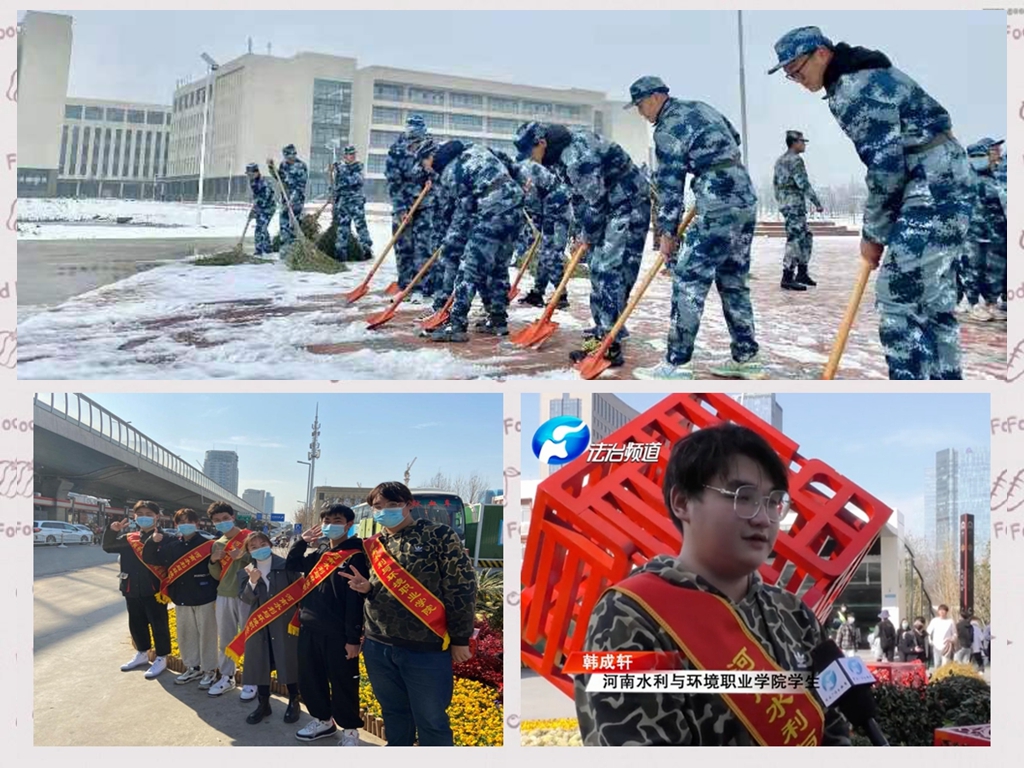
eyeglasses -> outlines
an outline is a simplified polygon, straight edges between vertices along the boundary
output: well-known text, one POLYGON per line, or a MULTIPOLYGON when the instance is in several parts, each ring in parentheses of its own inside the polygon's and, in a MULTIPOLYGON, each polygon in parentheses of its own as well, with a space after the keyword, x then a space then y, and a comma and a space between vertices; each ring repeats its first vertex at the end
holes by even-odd
POLYGON ((763 506, 770 522, 779 522, 789 510, 791 501, 789 495, 784 491, 774 491, 762 498, 757 487, 748 485, 742 486, 733 491, 712 486, 704 485, 706 489, 713 490, 725 496, 733 499, 734 511, 739 518, 747 520, 754 519, 763 506))
POLYGON ((787 71, 785 75, 787 79, 794 81, 798 81, 800 73, 806 66, 809 62, 811 57, 810 55, 806 55, 802 64, 796 69, 792 71, 787 71))

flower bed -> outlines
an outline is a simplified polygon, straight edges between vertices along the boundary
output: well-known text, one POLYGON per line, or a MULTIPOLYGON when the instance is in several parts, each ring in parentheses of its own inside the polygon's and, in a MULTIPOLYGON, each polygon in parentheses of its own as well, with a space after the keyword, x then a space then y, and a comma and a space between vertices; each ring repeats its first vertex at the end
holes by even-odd
POLYGON ((523 721, 520 726, 522 746, 582 746, 582 739, 577 720, 569 718, 559 719, 523 721))

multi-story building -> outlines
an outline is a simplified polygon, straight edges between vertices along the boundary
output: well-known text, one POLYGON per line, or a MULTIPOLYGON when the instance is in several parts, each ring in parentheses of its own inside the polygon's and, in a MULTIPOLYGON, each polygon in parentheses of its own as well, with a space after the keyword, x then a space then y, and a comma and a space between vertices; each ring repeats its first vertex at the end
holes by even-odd
POLYGON ((739 404, 779 431, 783 432, 783 409, 777 402, 775 394, 759 394, 744 393, 732 396, 739 404))
POLYGON ((225 489, 236 495, 238 491, 238 454, 234 451, 210 450, 205 453, 203 473, 225 489))
POLYGON ((935 464, 927 470, 925 485, 925 520, 927 540, 939 555, 946 553, 954 557, 959 550, 959 523, 961 514, 971 514, 974 518, 974 544, 976 561, 983 557, 990 538, 990 458, 989 448, 968 448, 963 450, 950 448, 936 453, 935 464))
POLYGON ((422 114, 432 134, 440 140, 459 138, 515 153, 513 142, 517 126, 531 119, 594 129, 620 143, 638 163, 650 161, 650 130, 642 118, 596 91, 546 88, 376 66, 357 68, 357 59, 306 52, 289 58, 247 54, 222 65, 209 78, 179 86, 174 93, 171 146, 168 167, 168 194, 174 199, 194 199, 198 188, 199 159, 205 100, 209 98, 204 199, 247 199, 248 188, 244 175, 245 164, 280 157, 281 147, 292 142, 310 168, 309 199, 324 196, 327 186, 327 168, 343 145, 353 143, 365 163, 367 199, 373 203, 387 200, 384 172, 387 150, 403 130, 409 114, 422 114))
POLYGON ((18 90, 17 197, 52 196, 57 195, 58 165, 63 113, 68 85, 73 35, 71 16, 28 11, 18 28, 17 49, 18 65, 15 86, 18 90))
POLYGON ((313 489, 313 507, 317 517, 324 507, 334 504, 342 504, 352 508, 365 502, 370 489, 363 487, 342 487, 318 486, 313 489))
POLYGON ((264 490, 256 489, 245 489, 242 495, 243 500, 250 504, 262 512, 266 516, 272 513, 273 509, 273 498, 269 493, 264 490))
POLYGON ((77 99, 69 97, 65 103, 58 164, 57 196, 65 197, 152 199, 162 197, 160 189, 167 165, 172 110, 168 106, 93 99, 77 99))
POLYGON ((268 492, 265 492, 264 501, 264 512, 269 515, 274 513, 274 498, 272 494, 268 492))

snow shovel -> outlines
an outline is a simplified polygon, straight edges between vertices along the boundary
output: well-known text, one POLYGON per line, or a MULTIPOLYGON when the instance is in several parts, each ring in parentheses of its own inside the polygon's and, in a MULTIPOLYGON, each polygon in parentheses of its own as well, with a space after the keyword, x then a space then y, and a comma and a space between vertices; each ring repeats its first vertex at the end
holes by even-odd
POLYGON ((422 201, 432 186, 432 182, 428 180, 392 237, 384 250, 373 265, 363 282, 357 288, 345 295, 347 302, 352 304, 366 294, 371 280, 402 233, 422 201))
POLYGON ((519 292, 518 286, 523 276, 526 272, 541 242, 541 234, 532 221, 528 214, 524 214, 528 223, 534 233, 534 239, 521 266, 518 274, 508 293, 508 300, 512 301, 518 296, 519 292))
POLYGON ((448 320, 450 316, 450 311, 454 301, 454 291, 448 298, 442 308, 421 322, 421 328, 428 331, 434 330, 445 324, 448 320))
MULTIPOLYGON (((638 304, 651 283, 658 274, 664 263, 665 259, 663 254, 659 252, 656 262, 649 270, 640 286, 598 348, 579 363, 577 368, 583 378, 589 380, 596 378, 611 365, 611 361, 606 359, 605 355, 621 329, 638 304)), ((676 236, 680 240, 697 212, 694 206, 684 217, 677 228, 676 236)))
POLYGON ((852 325, 856 317, 862 297, 871 273, 873 269, 871 264, 866 261, 862 261, 861 270, 846 312, 836 338, 829 360, 822 377, 823 380, 833 380, 837 371, 852 325))
POLYGON ((585 245, 580 245, 576 249, 566 266, 562 279, 546 307, 540 319, 510 336, 510 341, 517 346, 524 347, 537 347, 552 336, 558 328, 558 324, 551 321, 556 305, 567 288, 568 283, 575 269, 586 250, 585 245))
POLYGON ((375 329, 383 325, 393 318, 398 307, 411 292, 441 255, 444 246, 438 248, 421 268, 410 283, 396 295, 391 304, 383 311, 367 318, 367 329, 375 329))

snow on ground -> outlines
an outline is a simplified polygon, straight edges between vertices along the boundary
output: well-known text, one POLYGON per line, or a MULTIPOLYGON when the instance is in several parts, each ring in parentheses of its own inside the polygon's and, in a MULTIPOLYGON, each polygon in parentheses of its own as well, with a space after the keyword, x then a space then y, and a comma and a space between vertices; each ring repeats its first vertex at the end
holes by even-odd
MULTIPOLYGON (((580 344, 580 331, 590 326, 589 279, 570 280, 570 311, 554 313, 559 329, 539 350, 522 350, 509 342, 473 333, 470 344, 439 344, 420 337, 417 319, 429 314, 429 307, 407 301, 387 325, 368 331, 365 318, 388 307, 383 288, 395 279, 394 260, 389 256, 371 285, 371 292, 352 306, 342 296, 364 280, 369 264, 360 262, 338 276, 292 272, 282 263, 228 267, 196 267, 184 262, 156 268, 74 298, 55 308, 20 316, 18 374, 24 379, 202 379, 206 378, 339 380, 358 379, 569 379, 578 377, 567 355, 580 344)), ((784 239, 757 238, 754 244, 751 287, 757 333, 767 374, 774 379, 820 379, 858 270, 857 237, 818 237, 810 269, 820 286, 798 294, 778 288, 784 239)), ((663 275, 656 278, 627 325, 632 335, 624 346, 627 365, 604 373, 606 379, 632 379, 635 367, 654 365, 664 357, 672 282, 663 275)), ((867 290, 838 372, 838 378, 887 379, 888 372, 878 338, 873 279, 867 290)), ((999 379, 1006 373, 1006 323, 964 321, 961 326, 965 377, 999 379)), ((729 337, 716 291, 711 289, 693 357, 698 378, 711 378, 709 368, 729 358, 729 337)), ((509 326, 514 332, 537 320, 541 310, 512 302, 509 326)), ((374 220, 370 228, 379 249, 390 234, 385 220, 374 220)), ((642 265, 645 273, 655 259, 649 250, 642 265)), ((520 287, 524 295, 531 282, 527 276, 520 287)))
MULTIPOLYGON (((19 240, 67 240, 98 239, 239 237, 244 229, 250 207, 247 203, 225 204, 204 204, 202 212, 202 225, 197 225, 197 208, 195 204, 157 201, 105 199, 27 198, 18 201, 17 234, 19 240), (117 218, 130 217, 130 222, 118 225, 117 218)), ((390 236, 390 206, 370 203, 367 207, 368 218, 383 222, 390 236)), ((320 207, 323 201, 314 201, 307 204, 305 212, 310 213, 320 207)), ((269 228, 272 238, 278 231, 278 218, 276 214, 269 228)), ((329 224, 329 209, 320 219, 325 227, 329 224)), ((254 230, 251 224, 246 236, 252 239, 254 230)))

